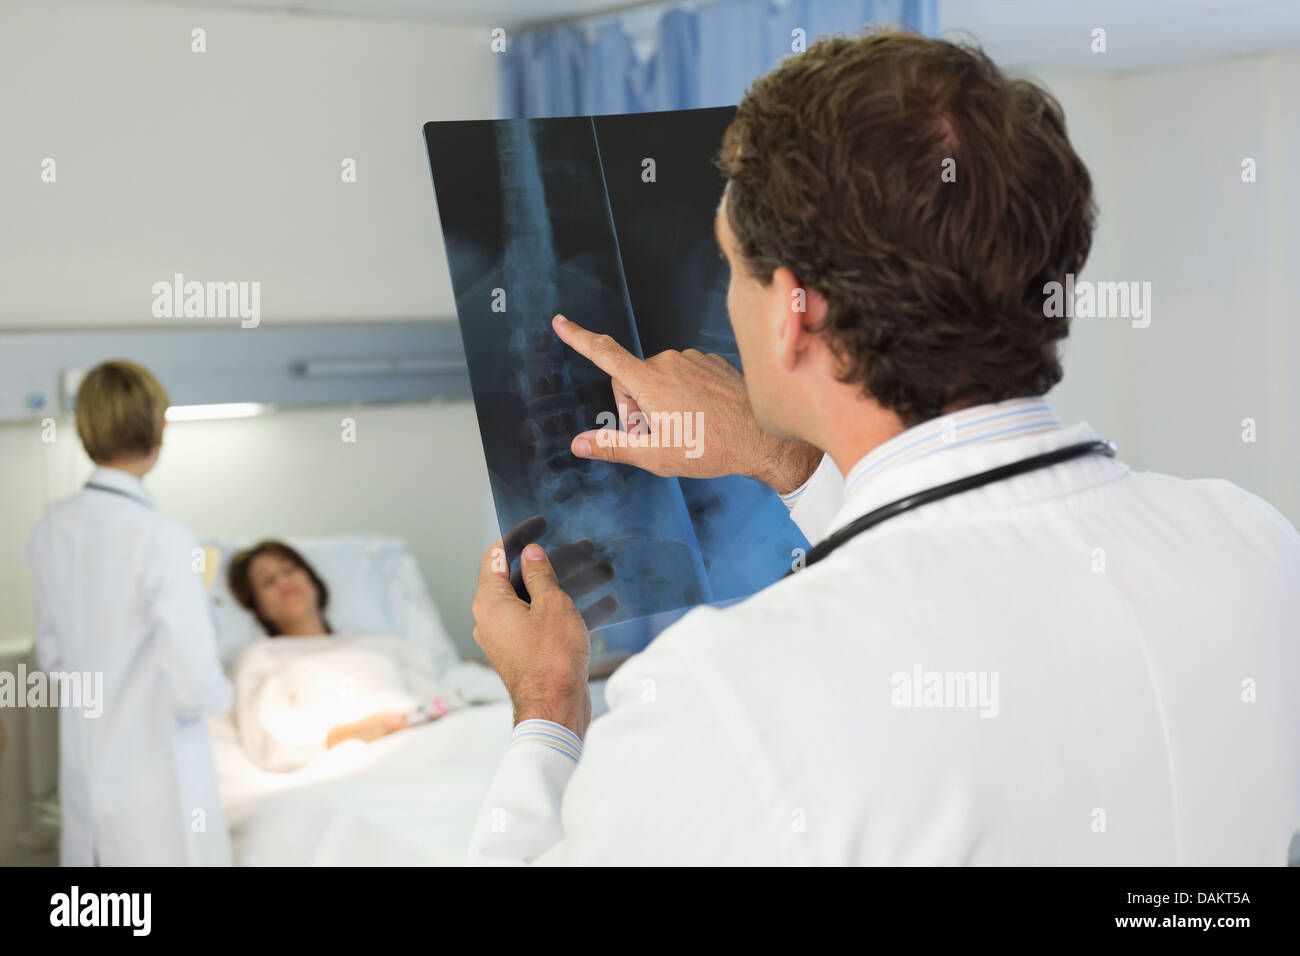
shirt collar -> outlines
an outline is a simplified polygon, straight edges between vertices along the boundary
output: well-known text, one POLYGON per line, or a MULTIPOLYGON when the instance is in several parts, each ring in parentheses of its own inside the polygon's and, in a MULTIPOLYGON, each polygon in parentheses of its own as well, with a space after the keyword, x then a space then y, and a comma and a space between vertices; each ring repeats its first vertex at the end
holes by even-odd
POLYGON ((1042 397, 1025 397, 971 407, 918 424, 876 447, 856 463, 845 477, 844 487, 846 497, 870 476, 903 463, 943 453, 975 443, 984 443, 1060 429, 1061 424, 1049 403, 1042 397))
POLYGON ((156 507, 156 501, 138 477, 120 469, 98 465, 92 472, 87 485, 96 485, 113 490, 136 500, 150 508, 156 507))
MULTIPOLYGON (((1043 398, 1020 398, 974 407, 924 422, 877 446, 855 464, 846 477, 841 505, 825 530, 827 535, 877 507, 956 479, 1070 445, 1098 438, 1087 422, 1062 428, 1049 404, 1043 398)), ((944 499, 917 510, 916 515, 932 516, 972 507, 1008 506, 1046 495, 1059 494, 1081 486, 1112 480, 1128 471, 1128 466, 1113 458, 1094 454, 1058 467, 1033 472, 944 499)))

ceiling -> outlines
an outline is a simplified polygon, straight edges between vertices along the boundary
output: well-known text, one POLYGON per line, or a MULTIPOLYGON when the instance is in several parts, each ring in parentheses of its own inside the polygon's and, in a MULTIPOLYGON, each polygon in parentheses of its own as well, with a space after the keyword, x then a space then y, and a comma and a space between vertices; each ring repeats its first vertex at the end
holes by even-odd
POLYGON ((996 61, 1003 65, 1107 72, 1141 70, 1284 49, 1300 49, 1300 0, 1015 0, 940 0, 942 29, 968 28, 996 61), (1103 56, 1091 51, 1091 33, 1097 26, 1106 29, 1107 50, 1103 56))
MULTIPOLYGON (((968 29, 1001 64, 1075 70, 1117 71, 1145 69, 1281 49, 1300 49, 1300 0, 938 0, 944 30, 968 29), (1108 51, 1104 56, 1091 52, 1090 39, 1094 26, 1107 30, 1108 51)), ((143 0, 175 7, 241 9, 312 15, 368 17, 517 28, 580 18, 636 7, 666 7, 671 4, 612 0, 143 0)), ((141 0, 99 0, 137 3, 141 0)))
MULTIPOLYGON (((241 9, 253 9, 273 12, 415 20, 430 22, 513 27, 568 20, 645 5, 635 0, 143 0, 175 7, 241 9)), ((138 0, 102 0, 102 2, 138 2, 138 0)))

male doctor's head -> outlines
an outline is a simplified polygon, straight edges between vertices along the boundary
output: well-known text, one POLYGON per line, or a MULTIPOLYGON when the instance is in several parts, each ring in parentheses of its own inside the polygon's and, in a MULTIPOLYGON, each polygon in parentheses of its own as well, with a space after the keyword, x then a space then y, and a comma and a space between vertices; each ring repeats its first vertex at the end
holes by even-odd
POLYGON ((1068 332, 1068 319, 1044 316, 1044 284, 1083 269, 1096 219, 1089 174, 1068 140, 1061 108, 1052 96, 1028 81, 1008 78, 976 48, 904 33, 822 39, 751 85, 725 135, 717 161, 728 181, 714 226, 731 268, 728 307, 755 413, 766 431, 829 448, 830 429, 852 427, 863 411, 890 421, 894 432, 961 407, 1045 393, 1063 376, 1056 345, 1068 332))

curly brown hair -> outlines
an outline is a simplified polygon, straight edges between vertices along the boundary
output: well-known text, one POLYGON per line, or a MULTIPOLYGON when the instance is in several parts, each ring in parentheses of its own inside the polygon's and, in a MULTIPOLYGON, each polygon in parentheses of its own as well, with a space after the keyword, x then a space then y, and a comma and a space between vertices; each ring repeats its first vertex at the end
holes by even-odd
POLYGON ((714 160, 728 178, 726 214, 748 272, 767 285, 776 266, 785 266, 828 301, 824 331, 842 366, 841 381, 860 383, 865 393, 910 426, 960 407, 1046 392, 1063 377, 1056 344, 1068 334, 1068 318, 1044 315, 1044 284, 1083 269, 1097 218, 1089 173, 1069 142, 1061 106, 1049 93, 1027 80, 1007 78, 978 47, 898 31, 822 39, 751 84, 714 160))

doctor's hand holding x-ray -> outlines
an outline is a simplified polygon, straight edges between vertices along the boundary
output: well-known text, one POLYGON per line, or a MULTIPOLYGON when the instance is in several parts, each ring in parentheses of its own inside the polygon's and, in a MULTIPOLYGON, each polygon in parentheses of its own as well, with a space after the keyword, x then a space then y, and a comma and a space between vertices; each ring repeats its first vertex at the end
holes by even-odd
MULTIPOLYGON (((757 479, 785 494, 805 483, 824 455, 805 442, 775 438, 760 430, 747 398, 743 376, 723 356, 693 350, 664 352, 642 361, 608 336, 593 333, 559 314, 552 323, 559 338, 610 376, 617 407, 628 416, 619 423, 629 432, 648 433, 653 412, 697 410, 705 423, 700 457, 687 457, 681 448, 661 447, 652 442, 642 447, 601 440, 599 431, 586 431, 574 437, 571 448, 576 456, 635 466, 660 476, 707 478, 739 474, 757 479)), ((584 737, 592 712, 587 682, 590 651, 587 629, 608 617, 614 609, 598 605, 579 614, 573 600, 588 590, 562 578, 572 544, 548 554, 535 541, 545 529, 544 517, 539 531, 526 521, 512 529, 504 543, 499 538, 484 554, 473 612, 478 626, 473 634, 508 688, 515 705, 515 722, 541 718, 559 723, 584 737), (507 572, 518 553, 521 566, 512 578, 507 572)))

